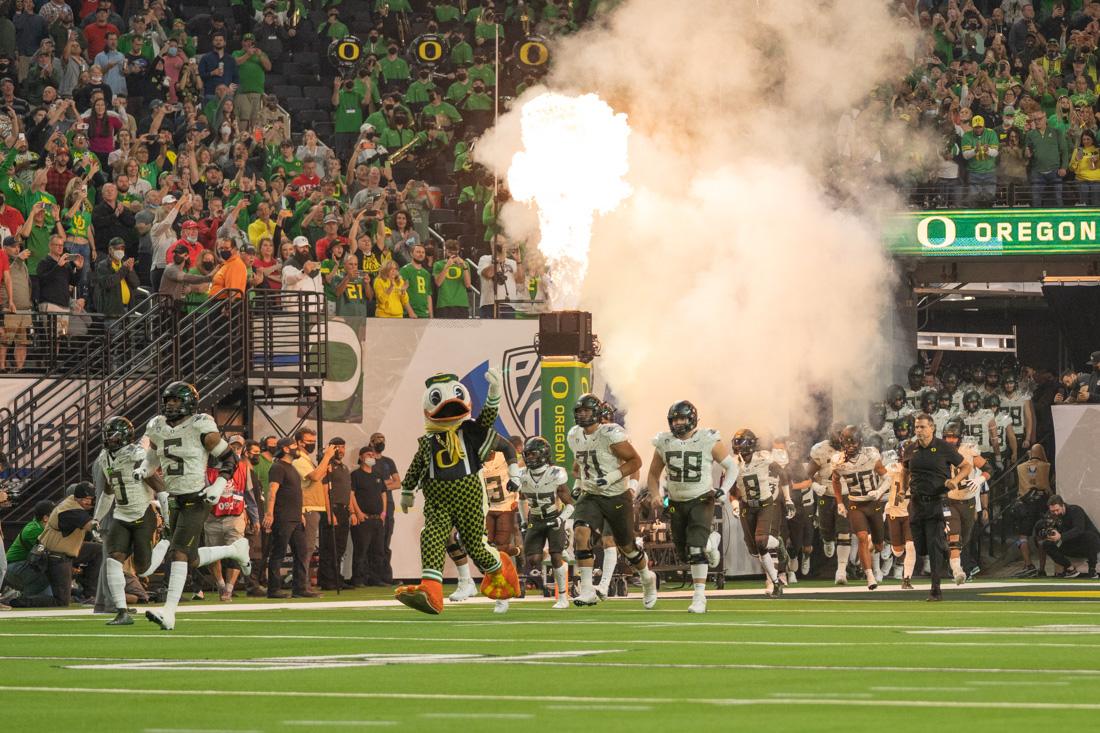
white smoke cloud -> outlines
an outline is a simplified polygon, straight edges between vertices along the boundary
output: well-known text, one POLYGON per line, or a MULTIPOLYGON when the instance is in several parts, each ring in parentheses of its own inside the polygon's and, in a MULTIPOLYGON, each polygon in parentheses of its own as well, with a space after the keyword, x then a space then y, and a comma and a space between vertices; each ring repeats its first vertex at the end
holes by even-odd
MULTIPOLYGON (((766 0, 706 0, 685 4, 654 0, 628 0, 599 27, 566 39, 554 48, 554 68, 546 86, 559 93, 597 93, 617 111, 626 112, 631 126, 629 184, 635 192, 618 209, 595 220, 589 266, 579 307, 590 311, 604 348, 599 367, 630 414, 630 430, 645 436, 662 428, 668 404, 688 398, 698 406, 703 424, 719 427, 727 434, 740 425, 762 432, 787 430, 789 416, 804 412, 811 389, 830 384, 840 393, 880 389, 871 372, 886 356, 880 325, 894 277, 871 219, 840 210, 825 194, 827 175, 834 188, 888 195, 871 180, 842 180, 833 159, 838 121, 899 69, 900 49, 912 44, 910 32, 877 0, 783 3, 766 0)), ((521 146, 518 108, 545 88, 526 93, 477 147, 477 158, 503 177, 521 146)), ((508 234, 519 239, 537 238, 537 218, 529 207, 512 202, 502 216, 508 234)), ((867 124, 868 114, 856 120, 853 156, 873 158, 877 133, 867 124)))

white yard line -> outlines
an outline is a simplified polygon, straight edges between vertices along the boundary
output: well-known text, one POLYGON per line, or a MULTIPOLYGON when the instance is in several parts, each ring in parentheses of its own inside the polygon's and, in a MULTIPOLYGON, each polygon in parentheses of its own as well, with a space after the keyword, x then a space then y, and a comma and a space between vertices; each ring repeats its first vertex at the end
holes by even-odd
MULTIPOLYGON (((157 696, 174 697, 206 697, 222 699, 237 697, 317 699, 364 699, 533 703, 560 702, 580 707, 599 703, 622 704, 683 705, 682 697, 615 697, 544 695, 512 695, 375 692, 278 691, 212 689, 193 690, 26 686, 2 685, 0 692, 21 692, 51 695, 66 694, 157 696)), ((992 702, 961 699, 951 700, 810 699, 794 697, 780 698, 761 697, 757 698, 693 698, 690 704, 716 706, 743 706, 784 704, 814 706, 912 707, 971 709, 1017 709, 1063 711, 1069 710, 1100 711, 1100 703, 1021 701, 992 702)), ((146 729, 151 733, 181 733, 181 729, 146 729)), ((1030 670, 1014 670, 1013 673, 1034 672, 1030 670)), ((224 733, 246 733, 242 731, 227 731, 224 733)), ((212 733, 205 730, 193 733, 212 733)), ((983 673, 991 670, 976 670, 983 673)), ((868 668, 873 670, 889 668, 868 668)))
POLYGON ((294 726, 317 727, 326 726, 349 727, 388 726, 396 725, 398 721, 392 720, 371 720, 349 721, 319 720, 287 720, 280 723, 285 726, 294 726))
POLYGON ((535 718, 534 714, 524 713, 452 713, 434 712, 432 713, 420 713, 418 717, 430 719, 488 719, 511 720, 523 720, 535 718))
MULTIPOLYGON (((227 603, 181 606, 176 612, 180 615, 198 613, 219 613, 239 611, 362 609, 400 608, 401 604, 394 599, 346 601, 303 601, 272 603, 227 603)), ((1052 586, 1060 590, 1072 590, 1078 587, 1093 589, 1098 587, 1095 581, 1078 582, 1065 581, 1045 584, 1019 582, 988 582, 968 585, 965 589, 1015 589, 1032 590, 1052 586)), ((789 588, 784 590, 784 596, 801 600, 826 600, 820 596, 864 595, 870 593, 866 588, 849 586, 839 587, 821 587, 789 588)), ((0 614, 0 622, 7 619, 77 616, 92 616, 92 609, 69 609, 13 610, 0 614)), ((782 604, 762 597, 762 587, 742 589, 713 590, 706 593, 709 599, 757 599, 771 610, 782 611, 782 604)), ((659 598, 667 600, 686 600, 692 597, 692 590, 662 592, 659 598)), ((512 600, 516 605, 547 603, 553 600, 533 595, 527 598, 512 600)), ((625 598, 612 598, 602 603, 640 603, 640 592, 625 598)), ((465 600, 462 605, 488 605, 494 602, 481 596, 465 600)), ((912 596, 914 601, 920 598, 922 586, 918 585, 912 596)), ((951 601, 952 590, 944 586, 945 599, 951 601)), ((902 599, 884 599, 883 602, 907 602, 902 599)), ((896 586, 885 586, 884 591, 898 590, 896 586)), ((874 600, 873 594, 860 600, 874 600)), ((991 601, 966 601, 986 604, 991 601)), ((814 612, 811 608, 803 611, 814 612)))

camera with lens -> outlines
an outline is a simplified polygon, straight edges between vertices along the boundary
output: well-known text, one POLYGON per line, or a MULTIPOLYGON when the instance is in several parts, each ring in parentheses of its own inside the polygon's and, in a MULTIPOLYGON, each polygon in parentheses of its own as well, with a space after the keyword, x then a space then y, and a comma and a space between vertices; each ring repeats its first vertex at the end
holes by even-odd
POLYGON ((1042 518, 1036 528, 1036 537, 1042 541, 1050 540, 1053 535, 1058 531, 1059 527, 1057 519, 1051 515, 1047 515, 1042 518))

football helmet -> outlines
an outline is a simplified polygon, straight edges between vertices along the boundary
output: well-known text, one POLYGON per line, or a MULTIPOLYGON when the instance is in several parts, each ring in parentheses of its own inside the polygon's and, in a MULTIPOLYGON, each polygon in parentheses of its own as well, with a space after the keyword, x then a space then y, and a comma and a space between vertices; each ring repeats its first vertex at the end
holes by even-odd
POLYGON ((896 411, 900 409, 904 405, 906 397, 905 390, 900 384, 893 384, 888 387, 886 391, 886 402, 889 407, 896 411))
POLYGON ((873 429, 878 430, 884 426, 886 417, 887 408, 884 402, 877 401, 870 403, 868 410, 868 423, 873 429))
POLYGON ((847 425, 841 432, 840 438, 842 449, 846 458, 850 460, 858 454, 863 445, 863 438, 862 433, 858 427, 854 425, 847 425))
POLYGON ((195 387, 187 382, 176 381, 167 385, 162 392, 163 415, 171 423, 178 422, 195 414, 198 409, 199 395, 195 387))
POLYGON ((921 411, 929 415, 931 415, 936 409, 938 400, 936 392, 932 390, 925 390, 921 395, 920 399, 921 411))
POLYGON ((828 439, 831 447, 835 450, 841 450, 841 443, 840 436, 845 425, 839 422, 835 422, 830 425, 828 432, 828 439))
POLYGON ((948 369, 943 372, 942 382, 945 388, 952 394, 958 387, 960 380, 959 373, 954 369, 948 369))
POLYGON ((953 402, 951 393, 945 389, 940 391, 937 396, 937 405, 939 409, 951 410, 953 402))
POLYGON ((574 406, 573 411, 574 420, 575 424, 583 428, 597 424, 600 420, 600 414, 604 404, 597 396, 591 393, 585 393, 580 396, 574 406))
POLYGON ((530 469, 536 469, 541 468, 551 463, 551 445, 546 439, 540 436, 533 436, 525 441, 523 448, 523 456, 526 467, 530 469))
POLYGON ((999 386, 1001 378, 1000 373, 997 368, 993 366, 989 366, 984 371, 984 379, 985 385, 989 388, 995 388, 999 386))
POLYGON ((103 445, 111 453, 134 441, 134 429, 132 424, 127 418, 120 416, 112 416, 106 420, 102 428, 103 445))
POLYGON ((964 427, 961 421, 953 419, 947 422, 943 429, 943 439, 956 447, 961 441, 964 431, 964 427))
POLYGON ((892 424, 895 437, 899 442, 905 441, 911 437, 913 433, 913 420, 911 416, 901 416, 895 419, 892 424))
POLYGON ((682 400, 672 405, 668 410, 667 419, 670 431, 676 438, 684 438, 696 429, 698 421, 697 409, 690 401, 682 400))
POLYGON ((758 441, 757 437, 754 432, 747 428, 741 428, 734 434, 732 442, 734 452, 740 455, 743 459, 748 460, 757 449, 758 441))
POLYGON ((1014 393, 1018 385, 1018 378, 1015 372, 1007 368, 1001 375, 1001 384, 1003 392, 1007 395, 1014 393))
POLYGON ((920 389, 922 386, 925 372, 923 365, 918 363, 910 367, 907 374, 907 379, 910 389, 915 391, 920 389))
POLYGON ((981 394, 975 390, 970 390, 964 394, 963 401, 963 405, 966 412, 972 414, 977 412, 981 405, 981 394))
POLYGON ((984 397, 982 404, 984 408, 994 410, 994 411, 999 410, 1001 405, 999 397, 995 394, 991 394, 984 397))

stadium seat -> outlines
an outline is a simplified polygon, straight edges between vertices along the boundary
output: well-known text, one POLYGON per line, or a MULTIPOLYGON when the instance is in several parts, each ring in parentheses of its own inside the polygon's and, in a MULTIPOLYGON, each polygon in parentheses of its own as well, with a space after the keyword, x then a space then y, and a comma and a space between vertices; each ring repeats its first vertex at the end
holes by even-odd
POLYGON ((447 223, 456 221, 456 212, 451 209, 438 208, 430 211, 429 216, 429 223, 432 225, 447 223))
POLYGON ((303 97, 302 88, 294 85, 269 85, 265 88, 271 93, 281 100, 296 97, 303 97))
POLYGON ((455 221, 440 222, 435 228, 441 235, 447 238, 453 238, 473 233, 473 227, 466 223, 455 221))

